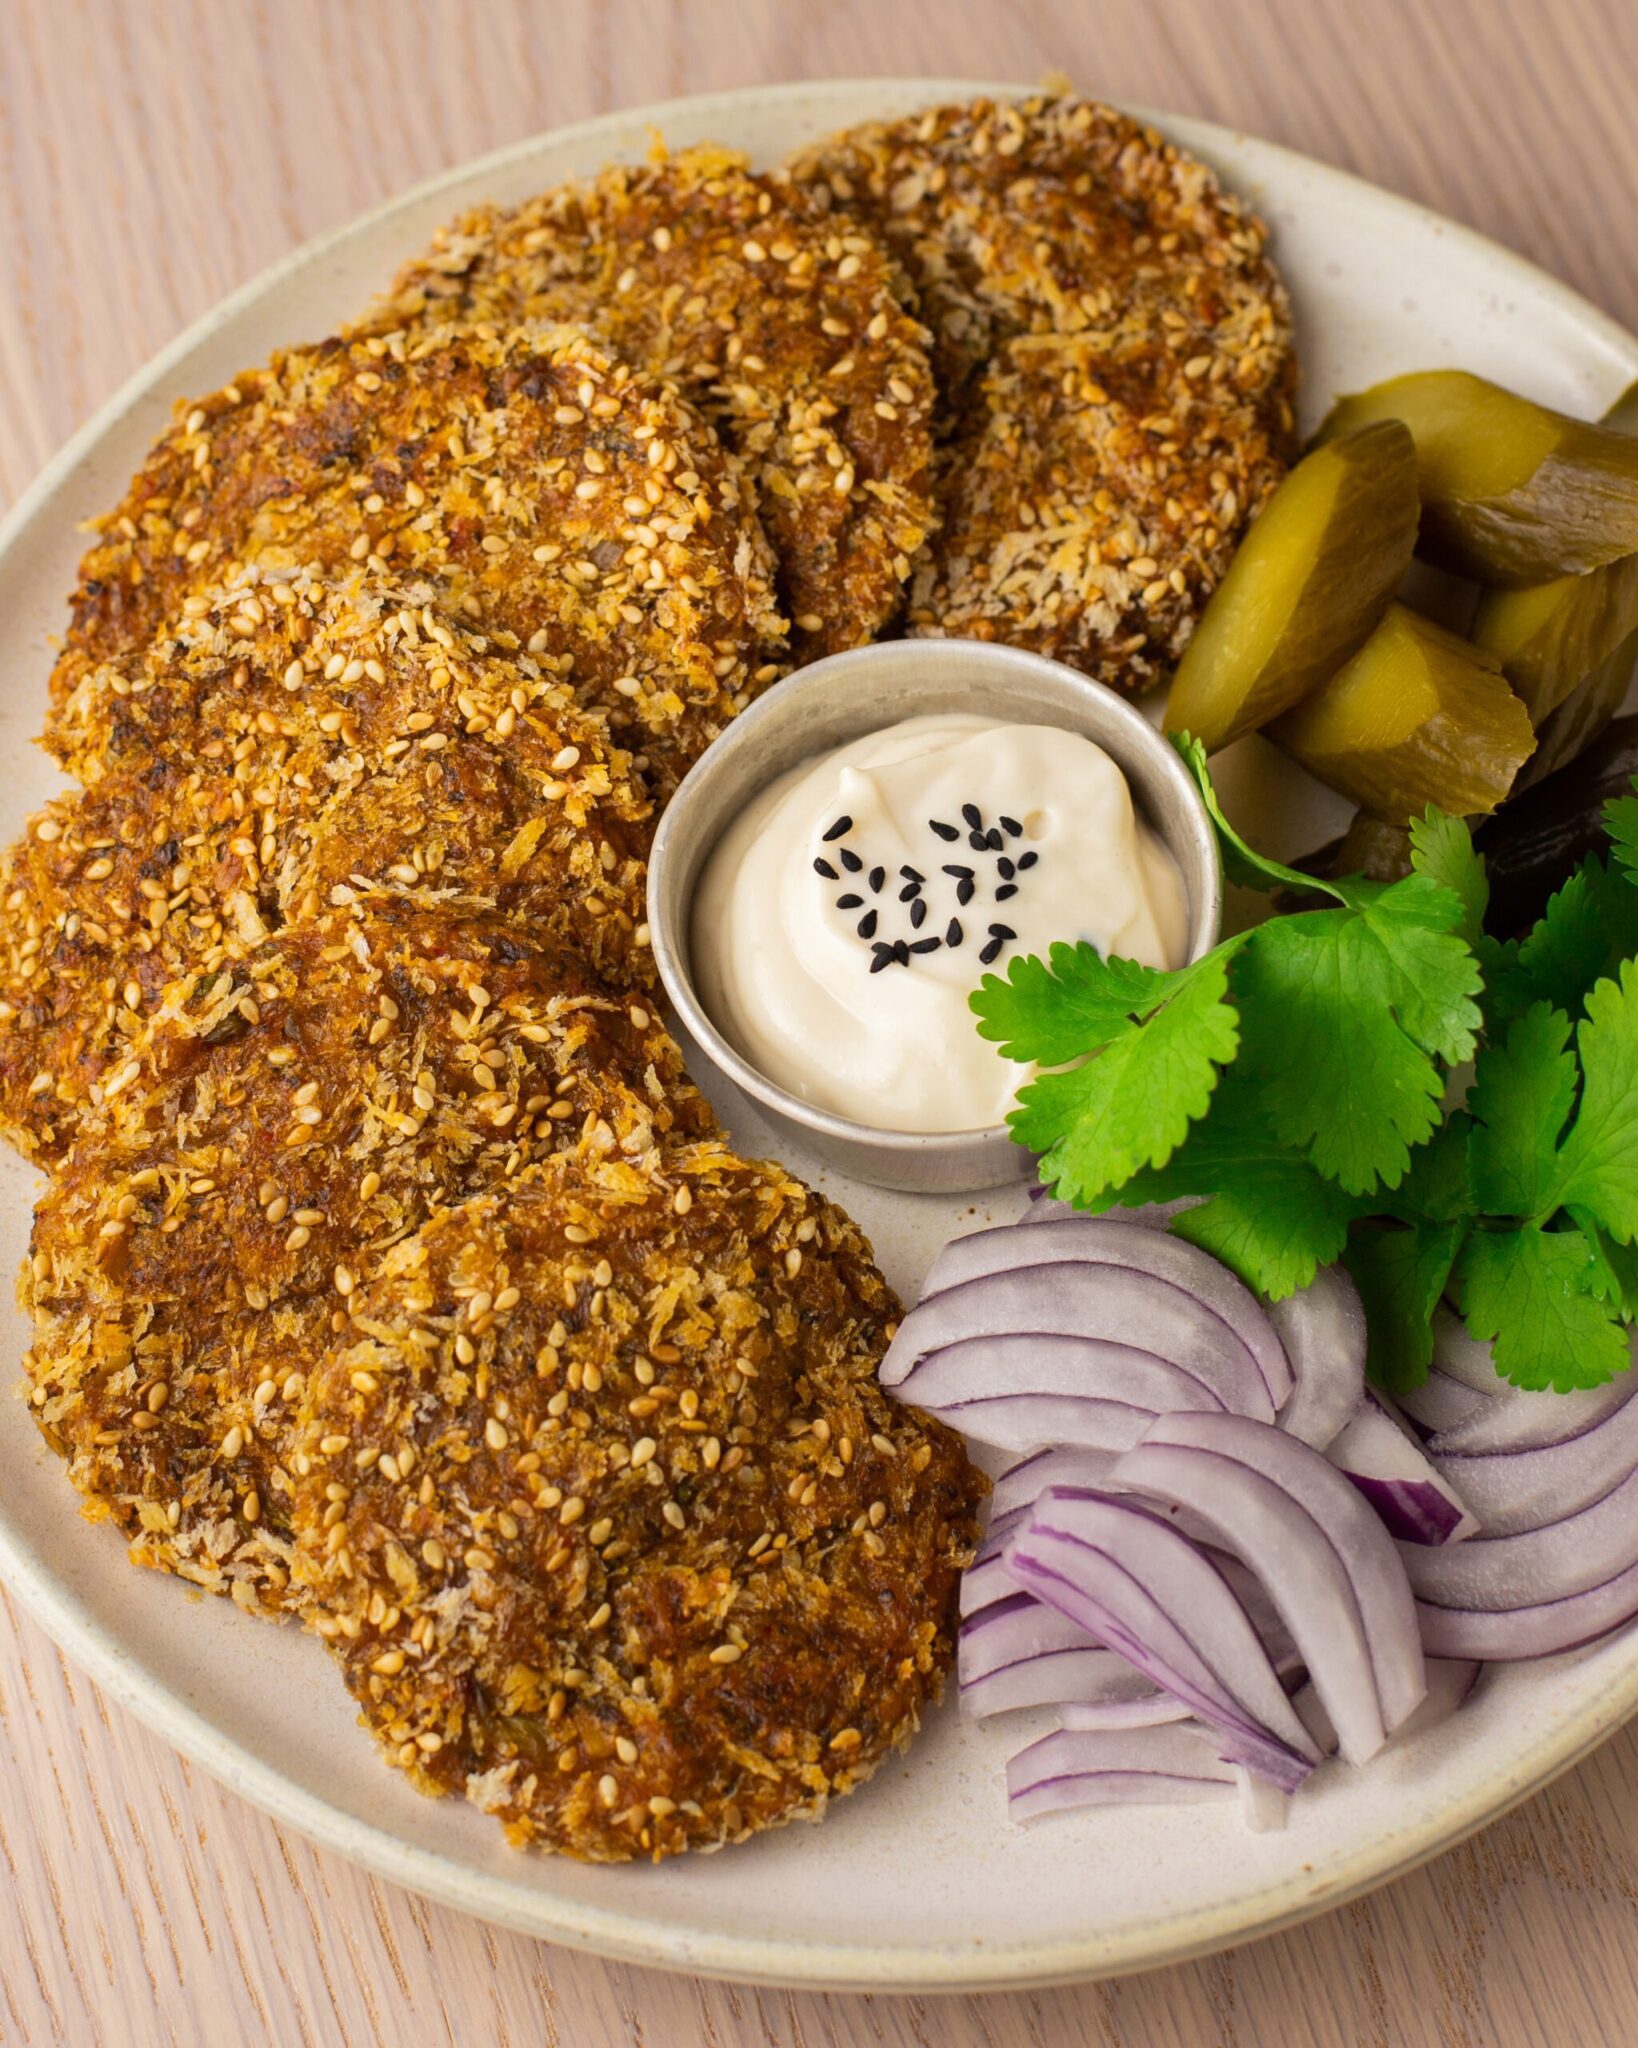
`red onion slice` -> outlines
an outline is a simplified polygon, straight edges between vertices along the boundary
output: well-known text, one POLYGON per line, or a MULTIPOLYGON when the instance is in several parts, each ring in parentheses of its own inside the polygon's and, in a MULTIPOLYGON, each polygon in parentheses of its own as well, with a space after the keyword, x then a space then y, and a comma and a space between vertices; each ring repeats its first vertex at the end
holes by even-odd
POLYGON ((1430 1440, 1429 1449, 1436 1458, 1458 1452, 1493 1453, 1539 1449, 1577 1437, 1627 1403, 1638 1389, 1627 1373, 1598 1387, 1561 1393, 1517 1389, 1506 1385, 1497 1397, 1430 1440))
POLYGON ((991 1498, 989 1528, 992 1532, 1001 1517, 1032 1505, 1042 1492, 1053 1486, 1099 1488, 1107 1479, 1115 1461, 1115 1452, 1055 1448, 1040 1451, 1015 1463, 995 1479, 991 1498))
POLYGON ((1086 1263, 1128 1267, 1180 1288, 1220 1318, 1254 1357, 1271 1400, 1277 1404, 1292 1390, 1292 1366, 1268 1313, 1235 1274, 1208 1253, 1183 1240, 1118 1217, 1071 1213, 1049 1225, 1026 1222, 979 1231, 950 1241, 939 1254, 923 1285, 922 1302, 955 1286, 1004 1272, 1035 1271, 1049 1264, 1086 1263))
POLYGON ((1311 1284, 1281 1301, 1268 1304, 1267 1315, 1283 1343, 1296 1383, 1278 1416, 1282 1429, 1322 1451, 1353 1416, 1365 1387, 1366 1325, 1363 1307, 1352 1280, 1341 1267, 1320 1268, 1311 1284))
MULTIPOLYGON (((971 1615, 1016 1594, 1017 1588, 1003 1562, 1004 1536, 993 1550, 979 1556, 963 1574, 960 1587, 960 1611, 963 1616, 971 1615)), ((1020 1516, 1016 1519, 1020 1527, 1024 1518, 1020 1516)))
POLYGON ((964 1620, 958 1642, 958 1696, 963 1713, 978 1720, 1021 1709, 1059 1706, 1067 1700, 1126 1702, 1156 1698, 1155 1688, 1114 1652, 1098 1644, 1076 1623, 1026 1594, 1015 1592, 964 1620))
POLYGON ((1423 1438, 1452 1428, 1474 1415, 1488 1405, 1489 1397, 1478 1393, 1435 1366, 1421 1385, 1395 1396, 1399 1405, 1423 1438))
POLYGON ((1638 1614, 1638 1564, 1599 1585, 1562 1599, 1498 1612, 1418 1604, 1417 1614, 1427 1652, 1432 1656, 1477 1659, 1483 1662, 1523 1661, 1552 1655, 1589 1644, 1619 1628, 1638 1614))
POLYGON ((1328 1460, 1353 1481, 1393 1537, 1413 1544, 1438 1546, 1472 1537, 1480 1526, 1465 1499, 1414 1443, 1389 1408, 1373 1391, 1367 1391, 1348 1423, 1325 1450, 1328 1460))
POLYGON ((1190 1541, 1144 1507, 1121 1497, 1053 1492, 1044 1496, 1004 1552, 1006 1566, 1020 1587, 1067 1615, 1218 1731, 1228 1754, 1292 1790, 1306 1774, 1316 1755, 1244 1610, 1222 1576, 1190 1541))
POLYGON ((1162 1725, 1192 1719, 1189 1708, 1139 1677, 1144 1690, 1128 1699, 1113 1698, 1104 1700, 1062 1700, 1058 1702, 1060 1727, 1080 1732, 1162 1725))
MULTIPOLYGON (((1395 1741, 1411 1737, 1441 1723, 1466 1703, 1476 1685, 1483 1666, 1472 1660, 1429 1656, 1425 1660, 1427 1691, 1423 1701, 1395 1734, 1395 1741)), ((1303 1685, 1293 1696, 1294 1707, 1320 1747, 1330 1754, 1336 1749, 1336 1733, 1312 1683, 1303 1685)))
POLYGON ((1490 1452, 1452 1451, 1438 1457, 1439 1470, 1458 1488, 1490 1537, 1508 1536, 1574 1514, 1606 1495, 1638 1465, 1638 1400, 1631 1399, 1563 1441, 1531 1449, 1490 1452))
POLYGON ((1320 1454, 1276 1428, 1231 1416, 1159 1417, 1142 1443, 1116 1466, 1116 1482, 1149 1496, 1186 1504, 1261 1578, 1325 1699, 1349 1762, 1365 1762, 1418 1704, 1426 1688, 1413 1602, 1394 1543, 1353 1485, 1320 1454))
POLYGON ((1604 1497, 1557 1521, 1504 1536, 1482 1536, 1464 1544, 1437 1550, 1402 1544, 1399 1552, 1417 1598, 1430 1605, 1498 1613, 1562 1600, 1604 1584, 1638 1563, 1638 1470, 1633 1470, 1604 1497))
MULTIPOLYGON (((1143 1351, 1178 1367, 1215 1392, 1224 1407, 1273 1419, 1274 1406, 1254 1356, 1218 1315, 1178 1286, 1127 1266, 1070 1262, 1019 1272, 994 1274, 951 1287, 917 1305, 903 1320, 878 1371, 882 1384, 896 1390, 924 1355, 964 1340, 1031 1333, 1103 1341, 1127 1350, 1143 1351)), ((1045 1433, 1036 1442, 1052 1441, 1045 1433)))
POLYGON ((996 1449, 1027 1452, 1052 1444, 1112 1453, 1121 1452, 1140 1439, 1155 1414, 1151 1409, 1113 1399, 1034 1393, 1016 1393, 942 1405, 930 1411, 965 1436, 996 1449))
POLYGON ((1234 1770, 1214 1756, 1211 1745, 1194 1727, 1182 1724, 1121 1731, 1054 1731, 1017 1754, 1007 1765, 1009 1810, 1013 1818, 1024 1823, 1058 1811, 1099 1805, 1137 1803, 1183 1803, 1236 1797, 1234 1770))

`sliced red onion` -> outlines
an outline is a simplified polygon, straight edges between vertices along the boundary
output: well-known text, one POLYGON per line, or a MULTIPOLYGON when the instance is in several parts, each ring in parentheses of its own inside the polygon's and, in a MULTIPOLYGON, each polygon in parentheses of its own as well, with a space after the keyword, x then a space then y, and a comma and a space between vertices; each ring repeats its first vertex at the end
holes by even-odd
POLYGON ((1104 1340, 1027 1333, 968 1338, 925 1353, 893 1390, 898 1398, 951 1423, 974 1441, 1017 1452, 1073 1443, 1114 1450, 1136 1441, 1150 1416, 1178 1408, 1223 1408, 1217 1395, 1181 1368, 1150 1353, 1104 1340))
POLYGON ((1638 1614, 1638 1565, 1632 1565, 1602 1584, 1558 1600, 1497 1612, 1419 1604, 1417 1614, 1428 1654, 1452 1658, 1474 1658, 1484 1662, 1521 1661, 1548 1656, 1589 1644, 1622 1626, 1638 1614))
POLYGON ((1454 1427, 1487 1406, 1490 1397, 1478 1393, 1435 1366, 1430 1369, 1427 1379, 1417 1387, 1396 1396, 1399 1406, 1423 1438, 1454 1427))
POLYGON ((1502 1536, 1482 1536, 1464 1544, 1436 1550, 1402 1544, 1399 1551, 1417 1599, 1439 1607, 1472 1609, 1496 1613, 1562 1600, 1610 1581, 1638 1563, 1638 1470, 1631 1470, 1618 1485, 1595 1502, 1554 1522, 1502 1536))
MULTIPOLYGON (((917 1305, 903 1320, 879 1369, 881 1383, 896 1390, 926 1354, 969 1339, 1012 1337, 1025 1332, 1099 1342, 1115 1346, 1124 1358, 1134 1351, 1149 1353, 1191 1375, 1233 1411, 1272 1417, 1274 1406, 1254 1356, 1221 1318, 1182 1288, 1126 1265, 1057 1262, 1029 1271, 994 1274, 950 1287, 917 1305)), ((1032 1442, 1063 1441, 1046 1424, 1032 1442)), ((1097 1438, 1077 1437, 1074 1441, 1099 1443, 1097 1438)))
POLYGON ((1017 1754, 1007 1765, 1009 1812, 1021 1823, 1072 1808, 1125 1803, 1185 1803, 1236 1796, 1234 1770, 1214 1756, 1211 1744, 1192 1726, 1181 1724, 1120 1731, 1054 1731, 1017 1754))
POLYGON ((1318 1452, 1276 1428, 1232 1416, 1181 1415, 1156 1418, 1143 1443, 1116 1464, 1116 1483, 1163 1500, 1183 1502, 1263 1580, 1325 1700, 1349 1762, 1365 1762, 1418 1704, 1426 1688, 1413 1602, 1393 1540, 1353 1485, 1318 1452))
MULTIPOLYGON (((1421 1704, 1396 1733, 1396 1740, 1416 1735, 1440 1723, 1464 1705, 1477 1684, 1482 1667, 1477 1661, 1429 1656, 1425 1660, 1427 1691, 1421 1704)), ((1314 1686, 1310 1683, 1301 1687, 1292 1698, 1294 1707, 1320 1747, 1329 1754, 1336 1749, 1336 1733, 1314 1686)))
POLYGON ((1055 1485, 1096 1489, 1105 1483, 1117 1455, 1111 1452, 1081 1449, 1054 1448, 1040 1451, 1015 1463, 995 1479, 991 1498, 989 1528, 992 1532, 1001 1517, 1032 1505, 1042 1492, 1055 1485))
POLYGON ((1117 1654, 1094 1642, 1082 1627, 1028 1595, 1016 1591, 964 1620, 958 1642, 958 1695, 963 1712, 978 1720, 1020 1709, 1060 1706, 1066 1700, 1126 1702, 1157 1698, 1154 1687, 1117 1654))
POLYGON ((1374 1391, 1366 1391, 1350 1421, 1328 1445, 1326 1458, 1353 1481, 1393 1537, 1410 1543, 1435 1546, 1458 1542, 1474 1534, 1480 1525, 1464 1499, 1407 1434, 1390 1409, 1374 1391))
POLYGON ((1490 1452, 1448 1451, 1439 1457, 1439 1468, 1458 1488, 1491 1537, 1509 1536, 1573 1514, 1603 1497, 1638 1466, 1638 1400, 1630 1399, 1564 1440, 1532 1448, 1490 1452))
MULTIPOLYGON (((1003 1562, 1004 1534, 994 1549, 976 1558, 963 1574, 960 1587, 960 1611, 963 1616, 974 1614, 1017 1593, 1017 1588, 1003 1562)), ((1024 1519, 1021 1515, 1017 1520, 1019 1526, 1024 1519)))
POLYGON ((1290 1706, 1261 1641, 1228 1584, 1196 1546, 1148 1509, 1121 1497, 1050 1491, 1006 1546, 1005 1565, 1020 1586, 1077 1622, 1217 1731, 1228 1755, 1293 1790, 1315 1761, 1315 1751, 1290 1706))
POLYGON ((1353 1416, 1363 1392, 1366 1351, 1366 1319, 1356 1287, 1341 1266, 1321 1268, 1309 1286, 1280 1301, 1268 1304, 1267 1314, 1281 1340, 1295 1378, 1294 1388, 1278 1416, 1282 1429, 1322 1451, 1353 1416))
POLYGON ((1172 1235, 1144 1227, 1120 1215, 1096 1216, 1072 1212, 1049 1225, 1026 1222, 979 1231, 946 1243, 926 1277, 921 1297, 923 1302, 956 1286, 1000 1273, 1034 1271, 1051 1264, 1083 1263, 1127 1267, 1179 1288, 1220 1318, 1253 1356, 1272 1402, 1282 1401, 1292 1388, 1292 1367, 1268 1313, 1234 1273, 1205 1251, 1172 1235))
POLYGON ((1061 1727, 1077 1731, 1093 1731, 1129 1727, 1160 1725, 1192 1719, 1189 1708, 1134 1673, 1145 1690, 1127 1699, 1065 1700, 1058 1702, 1061 1727))
POLYGON ((1511 1389, 1495 1370, 1491 1346, 1470 1336, 1461 1318, 1447 1303, 1436 1304, 1431 1320, 1433 1367, 1482 1398, 1493 1399, 1507 1394, 1511 1389))
POLYGON ((1436 1457, 1462 1452, 1489 1453, 1540 1448, 1570 1440, 1606 1418, 1633 1398, 1638 1386, 1628 1373, 1597 1387, 1560 1393, 1503 1387, 1500 1395, 1430 1440, 1429 1450, 1436 1457))

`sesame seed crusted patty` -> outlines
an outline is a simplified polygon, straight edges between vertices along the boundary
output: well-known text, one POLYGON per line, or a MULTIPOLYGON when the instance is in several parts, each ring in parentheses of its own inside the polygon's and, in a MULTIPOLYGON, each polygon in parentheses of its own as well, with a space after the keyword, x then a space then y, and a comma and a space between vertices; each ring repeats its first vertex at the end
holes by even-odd
POLYGON ((939 534, 916 566, 910 630, 1001 639, 1066 659, 1122 689, 1138 690, 1168 672, 1243 533, 1293 453, 1295 362, 1286 294, 1267 256, 1264 228, 1198 160, 1127 117, 1089 101, 1042 97, 1004 106, 984 100, 846 132, 803 156, 792 175, 883 234, 935 339, 935 363, 947 401, 939 534))
POLYGON ((652 959, 641 942, 650 804, 600 719, 579 709, 571 687, 527 655, 512 660, 358 572, 332 583, 300 575, 289 585, 246 575, 231 589, 201 596, 125 671, 88 671, 61 713, 97 772, 91 788, 48 804, 0 862, 0 1129, 43 1159, 70 1143, 78 1118, 171 979, 257 945, 271 929, 331 903, 409 897, 456 912, 511 916, 617 988, 649 988, 652 959))
POLYGON ((398 277, 396 305, 401 312, 511 323, 532 316, 584 321, 626 356, 673 382, 744 459, 776 554, 796 652, 804 660, 870 640, 899 613, 911 558, 931 529, 932 384, 923 332, 895 295, 890 265, 877 238, 774 175, 753 175, 740 154, 704 146, 640 166, 614 166, 590 183, 565 185, 510 211, 485 207, 458 220, 398 277))
POLYGON ((394 906, 367 915, 345 910, 291 928, 241 962, 175 985, 38 1204, 23 1292, 35 1329, 26 1367, 34 1416, 93 1510, 119 1525, 137 1562, 168 1569, 251 1607, 285 1602, 290 1548, 287 1437, 309 1371, 388 1247, 438 1207, 508 1179, 531 1160, 577 1145, 598 1156, 640 1159, 667 1133, 714 1130, 710 1109, 686 1081, 675 1045, 650 1010, 606 995, 579 967, 495 923, 394 906))
POLYGON ((353 1306, 353 1337, 324 1362, 305 1399, 296 1505, 297 1575, 314 1588, 308 1616, 339 1656, 367 1727, 424 1792, 463 1791, 522 1841, 596 1860, 665 1855, 822 1812, 908 1737, 949 1667, 955 1579, 972 1550, 983 1483, 952 1433, 882 1392, 875 1371, 898 1309, 854 1224, 782 1170, 709 1143, 666 1147, 645 1162, 553 1160, 431 1222, 395 1247, 353 1306))
MULTIPOLYGON (((99 666, 139 662, 155 631, 181 613, 187 600, 258 559, 269 576, 305 567, 332 573, 357 562, 401 581, 429 580, 438 608, 557 669, 651 763, 657 787, 667 791, 728 718, 773 675, 784 626, 773 604, 768 545, 741 489, 736 463, 676 394, 633 370, 577 328, 369 333, 284 352, 211 397, 180 408, 83 561, 68 640, 53 677, 54 710, 99 666)), ((54 716, 46 737, 65 764, 86 779, 92 763, 54 716)))

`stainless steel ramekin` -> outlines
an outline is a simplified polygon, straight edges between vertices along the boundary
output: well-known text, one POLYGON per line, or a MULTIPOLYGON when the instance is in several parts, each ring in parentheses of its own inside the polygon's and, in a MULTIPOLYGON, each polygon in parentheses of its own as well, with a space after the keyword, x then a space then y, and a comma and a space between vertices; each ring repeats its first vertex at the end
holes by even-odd
POLYGON ((1217 942, 1222 910, 1222 880, 1214 832, 1199 794, 1175 752, 1141 714, 1107 687, 1047 658, 988 642, 928 638, 879 643, 823 659, 780 682, 728 728, 687 775, 662 818, 649 859, 648 918, 657 967, 676 1014, 704 1054, 780 1126, 846 1173, 876 1185, 925 1192, 968 1192, 1031 1176, 1032 1156, 1012 1141, 1005 1125, 948 1133, 886 1131, 831 1113, 765 1078, 719 1031, 696 994, 690 956, 690 914, 695 885, 722 830, 761 789, 799 762, 912 716, 957 712, 1073 729, 1100 745, 1124 771, 1140 811, 1178 862, 1188 895, 1190 961, 1217 942))

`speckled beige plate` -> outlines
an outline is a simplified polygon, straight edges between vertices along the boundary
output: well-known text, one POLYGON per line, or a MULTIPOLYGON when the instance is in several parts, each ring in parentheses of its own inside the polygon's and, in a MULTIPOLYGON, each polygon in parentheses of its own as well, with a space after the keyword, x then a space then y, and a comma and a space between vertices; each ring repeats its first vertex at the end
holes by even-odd
MULTIPOLYGON (((400 1884, 507 1926, 629 1960, 744 1979, 857 1988, 952 1989, 1044 1983, 1153 1966, 1292 1923, 1378 1884, 1480 1827, 1591 1749, 1638 1706, 1638 1631, 1576 1660, 1502 1674, 1456 1722, 1357 1771, 1329 1768, 1302 1794, 1286 1833, 1251 1837, 1229 1807, 1093 1813, 1016 1831, 1005 1819, 999 1773, 1019 1725, 972 1729, 944 1710, 909 1753, 817 1829, 798 1827, 724 1854, 655 1868, 592 1869, 506 1851, 491 1823, 458 1803, 426 1803, 378 1764, 317 1644, 125 1566, 116 1537, 86 1524, 18 1400, 0 1402, 0 1572, 41 1623, 107 1690, 183 1751, 276 1817, 400 1884)), ((176 394, 207 392, 278 344, 318 335, 356 309, 443 217, 489 196, 507 200, 644 149, 653 126, 675 144, 715 137, 769 159, 836 126, 977 91, 951 81, 833 82, 704 98, 620 114, 545 136, 439 180, 302 251, 233 297, 153 362, 49 464, 0 535, 0 826, 8 836, 55 779, 29 741, 40 721, 49 651, 80 546, 75 522, 113 503, 176 394)), ((1281 149, 1190 121, 1161 121, 1265 211, 1296 300, 1309 416, 1337 390, 1414 366, 1461 363, 1578 413, 1594 414, 1638 372, 1638 344, 1586 303, 1509 254, 1406 203, 1281 149)), ((892 1279, 911 1292, 939 1241, 989 1209, 830 1184, 870 1230, 892 1279)), ((1226 789, 1230 808, 1287 848, 1315 843, 1336 813, 1252 741, 1241 747, 1226 789)), ((33 1175, 9 1154, 0 1160, 0 1263, 14 1268, 25 1248, 33 1175)), ((24 1345, 22 1322, 7 1302, 0 1342, 8 1382, 24 1345)), ((754 1115, 723 1105, 743 1145, 773 1150, 754 1115)))

